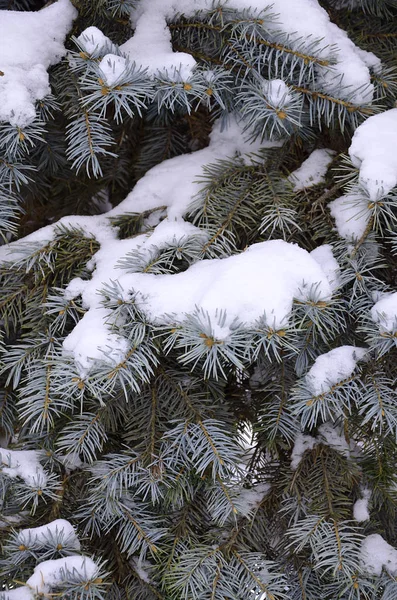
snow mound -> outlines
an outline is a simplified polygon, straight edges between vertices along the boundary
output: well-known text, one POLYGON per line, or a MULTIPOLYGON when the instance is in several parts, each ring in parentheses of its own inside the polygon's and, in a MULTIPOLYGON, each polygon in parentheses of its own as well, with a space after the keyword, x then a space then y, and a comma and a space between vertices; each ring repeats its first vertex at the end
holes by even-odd
POLYGON ((349 150, 349 154, 355 167, 360 168, 360 182, 367 190, 371 200, 375 201, 388 194, 397 184, 397 155, 396 151, 397 135, 397 107, 369 118, 356 129, 349 150))
POLYGON ((0 10, 0 17, 0 70, 0 121, 5 121, 17 126, 23 127, 31 123, 35 117, 35 101, 42 99, 50 93, 49 80, 46 70, 49 66, 57 63, 66 52, 63 42, 77 12, 69 0, 59 0, 37 12, 0 10))
POLYGON ((358 361, 363 359, 367 352, 366 348, 360 348, 352 346, 341 346, 319 356, 307 373, 306 378, 314 395, 319 395, 328 391, 336 384, 350 377, 353 373, 356 367, 358 361))
POLYGON ((0 448, 0 472, 12 478, 20 477, 27 485, 35 487, 39 483, 44 486, 47 480, 47 476, 42 466, 39 461, 39 453, 34 450, 19 451, 0 448))
POLYGON ((34 528, 27 528, 19 531, 17 541, 24 545, 26 541, 33 543, 45 543, 50 536, 55 537, 61 534, 63 538, 67 543, 69 549, 72 548, 78 551, 80 550, 80 544, 73 526, 72 526, 70 522, 64 519, 57 519, 47 524, 34 528))
POLYGON ((332 216, 335 220, 336 230, 341 237, 348 240, 358 240, 363 236, 371 216, 371 212, 368 208, 368 203, 361 198, 351 195, 345 195, 336 199, 328 204, 332 216))
POLYGON ((323 182, 329 166, 333 159, 335 152, 329 149, 318 149, 313 151, 307 159, 303 162, 301 166, 290 174, 289 179, 293 185, 295 190, 300 190, 317 185, 323 182))
POLYGON ((371 491, 367 488, 362 489, 362 498, 358 499, 355 503, 353 507, 353 517, 356 521, 361 522, 368 520, 370 518, 370 514, 368 506, 369 501, 371 496, 371 491))
POLYGON ((363 540, 361 550, 361 560, 365 570, 372 575, 381 576, 383 567, 390 575, 395 576, 397 575, 397 550, 386 542, 379 534, 373 534, 368 536, 363 540))
MULTIPOLYGON (((107 346, 112 346, 110 332, 104 324, 106 311, 99 306, 100 298, 97 293, 104 283, 117 279, 124 290, 139 292, 138 303, 151 322, 158 324, 169 322, 169 314, 177 322, 183 320, 186 315, 194 313, 197 308, 207 313, 215 327, 221 310, 227 313, 221 331, 217 331, 217 337, 225 339, 230 333, 230 328, 237 319, 248 327, 252 326, 258 318, 265 314, 268 324, 275 328, 286 326, 294 298, 304 300, 313 286, 317 286, 317 290, 322 299, 329 299, 333 292, 326 275, 316 260, 305 250, 296 245, 278 239, 253 245, 241 254, 222 259, 201 260, 182 273, 159 275, 144 273, 125 273, 119 270, 117 277, 113 277, 118 270, 115 261, 119 256, 101 253, 99 269, 87 283, 82 295, 84 305, 90 308, 64 342, 64 348, 75 355, 76 360, 85 367, 89 366, 90 358, 98 358, 102 352, 96 346, 101 335, 107 339, 107 346)), ((122 354, 125 350, 122 340, 114 340, 118 353, 122 354)))
POLYGON ((374 322, 380 324, 382 331, 393 332, 397 327, 397 292, 385 294, 380 300, 378 300, 371 309, 371 317, 374 322))
POLYGON ((67 557, 58 559, 45 561, 39 564, 35 567, 33 575, 26 581, 26 586, 32 589, 38 594, 44 595, 49 593, 53 587, 55 587, 67 578, 67 572, 73 576, 73 579, 78 578, 85 582, 95 578, 98 568, 94 561, 88 557, 76 556, 72 555, 67 557))
MULTIPOLYGON (((327 13, 316 0, 272 0, 233 0, 232 7, 241 10, 263 10, 271 7, 271 15, 277 15, 274 21, 268 20, 267 27, 275 32, 281 31, 291 35, 291 39, 321 39, 323 51, 319 53, 322 57, 326 57, 331 46, 337 46, 337 62, 331 69, 321 69, 321 84, 325 91, 332 92, 339 89, 342 78, 345 98, 358 104, 370 102, 373 96, 373 86, 370 79, 369 67, 375 70, 379 68, 381 62, 372 53, 366 52, 354 45, 345 32, 331 22, 327 13)), ((136 6, 132 19, 135 31, 133 37, 120 47, 122 51, 139 66, 147 68, 149 73, 154 75, 160 71, 167 71, 169 75, 177 68, 183 79, 188 79, 196 63, 191 55, 181 52, 173 52, 170 31, 166 24, 180 14, 190 17, 198 10, 213 10, 213 0, 141 0, 136 6)))

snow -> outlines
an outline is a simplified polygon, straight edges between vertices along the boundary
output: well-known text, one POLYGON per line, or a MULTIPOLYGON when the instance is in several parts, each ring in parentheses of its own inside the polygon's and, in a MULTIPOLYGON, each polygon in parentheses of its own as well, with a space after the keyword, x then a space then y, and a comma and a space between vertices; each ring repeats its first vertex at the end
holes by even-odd
POLYGON ((38 594, 48 594, 52 587, 56 587, 61 582, 67 580, 67 572, 71 573, 75 576, 80 576, 82 581, 87 581, 95 578, 98 568, 94 561, 88 557, 73 555, 67 557, 58 559, 45 561, 39 564, 35 567, 33 575, 27 580, 26 585, 34 590, 38 594))
POLYGON ((66 544, 69 549, 80 550, 80 544, 73 526, 66 519, 57 519, 47 524, 34 528, 29 528, 19 531, 17 539, 21 544, 28 545, 44 544, 51 537, 56 538, 61 537, 65 546, 66 544))
POLYGON ((112 54, 106 54, 100 62, 99 67, 103 75, 103 79, 108 86, 112 86, 120 79, 127 68, 127 60, 123 57, 112 54))
POLYGON ((238 496, 238 509, 240 513, 246 516, 250 514, 259 507, 265 497, 271 489, 271 485, 265 482, 255 484, 252 488, 248 489, 242 489, 238 496))
MULTIPOLYGON (((318 284, 321 298, 328 299, 332 296, 332 289, 320 265, 307 252, 296 245, 279 240, 273 240, 252 245, 243 253, 222 259, 202 260, 192 265, 184 272, 172 275, 156 275, 145 273, 126 273, 117 268, 117 260, 124 254, 127 247, 139 244, 140 251, 144 248, 143 235, 133 239, 113 243, 107 252, 106 248, 101 248, 96 257, 96 270, 82 293, 83 305, 90 308, 64 342, 64 349, 73 353, 78 363, 84 368, 88 368, 91 358, 96 358, 95 343, 101 337, 109 339, 109 334, 104 323, 105 312, 100 306, 100 298, 97 293, 103 283, 117 279, 123 289, 140 293, 137 302, 150 321, 157 324, 169 322, 169 315, 173 315, 173 321, 181 321, 186 314, 194 312, 198 308, 208 313, 215 328, 219 311, 226 311, 226 320, 222 331, 217 332, 224 339, 228 336, 236 318, 251 327, 265 312, 268 323, 276 329, 286 324, 294 298, 304 299, 311 286, 318 284)), ((150 237, 145 244, 150 248, 150 237)), ((121 349, 116 339, 117 352, 121 349)))
POLYGON ((386 542, 379 534, 372 534, 363 539, 361 550, 361 560, 363 568, 371 575, 381 576, 383 569, 387 570, 390 575, 395 576, 397 575, 397 550, 386 542))
POLYGON ((349 455, 351 450, 351 449, 346 441, 342 425, 338 423, 334 423, 327 421, 321 425, 318 429, 319 434, 318 438, 321 443, 325 443, 330 447, 344 455, 349 455))
POLYGON ((349 150, 349 154, 355 167, 360 169, 360 182, 367 190, 372 201, 376 201, 385 196, 397 185, 397 155, 396 151, 397 129, 397 107, 368 118, 356 129, 349 150))
POLYGON ((89 309, 64 342, 65 353, 73 355, 83 377, 96 359, 106 360, 112 365, 122 361, 128 348, 128 341, 113 332, 105 321, 107 314, 98 291, 116 279, 127 294, 134 291, 139 293, 137 300, 142 310, 153 323, 169 323, 171 314, 173 320, 182 320, 187 313, 192 313, 198 308, 209 313, 215 334, 220 311, 227 311, 225 327, 216 334, 227 338, 234 319, 238 319, 250 327, 265 313, 270 326, 279 327, 287 322, 294 297, 303 299, 313 285, 319 284, 318 292, 325 301, 329 299, 335 286, 334 275, 337 268, 330 248, 317 249, 313 256, 296 245, 279 240, 270 241, 253 245, 241 254, 223 259, 202 260, 192 266, 185 272, 173 275, 157 275, 146 273, 129 273, 118 264, 125 255, 138 250, 142 256, 150 256, 153 251, 183 237, 194 235, 204 236, 203 231, 182 220, 199 188, 196 182, 202 166, 215 160, 258 151, 262 145, 258 142, 252 144, 244 139, 241 126, 231 117, 228 127, 223 129, 219 120, 212 131, 209 147, 191 154, 170 159, 153 168, 141 179, 123 202, 104 215, 63 217, 57 224, 45 227, 19 242, 0 248, 0 257, 15 262, 22 257, 23 244, 45 244, 54 237, 57 226, 79 227, 100 242, 100 248, 88 264, 93 271, 91 280, 73 280, 65 292, 68 299, 81 294, 84 308, 89 309), (112 228, 109 219, 129 212, 140 212, 166 206, 166 218, 156 226, 153 233, 146 233, 124 240, 117 240, 117 228, 112 228))
POLYGON ((214 125, 211 133, 209 146, 193 153, 180 156, 164 161, 147 172, 137 183, 127 198, 106 215, 112 217, 128 212, 139 212, 162 206, 167 206, 167 214, 170 220, 179 218, 185 213, 198 191, 197 180, 203 166, 210 164, 217 160, 229 158, 239 155, 258 152, 260 148, 278 145, 273 142, 250 142, 242 132, 243 127, 231 115, 225 128, 219 119, 214 125))
POLYGON ((351 449, 346 441, 342 427, 336 423, 328 422, 322 424, 318 429, 318 435, 315 437, 304 434, 301 432, 296 435, 293 448, 291 455, 291 469, 296 470, 306 450, 310 450, 319 444, 325 444, 337 451, 346 456, 350 455, 351 449))
POLYGON ((328 206, 332 216, 335 220, 336 228, 339 235, 343 238, 351 241, 360 239, 363 235, 365 231, 372 213, 368 208, 368 202, 362 198, 351 194, 342 196, 329 203, 328 206))
POLYGON ((362 498, 358 499, 355 503, 353 507, 353 516, 356 521, 361 522, 368 520, 370 516, 368 505, 369 500, 371 496, 371 491, 367 488, 362 489, 362 498))
POLYGON ((317 443, 318 445, 318 440, 310 435, 304 435, 303 433, 299 433, 295 438, 294 445, 291 456, 291 469, 296 470, 306 450, 312 450, 317 443))
POLYGON ((300 190, 317 185, 323 182, 329 166, 333 159, 335 152, 328 149, 318 149, 313 151, 307 159, 303 162, 301 166, 290 174, 289 179, 293 185, 295 190, 300 190))
POLYGON ((379 324, 383 331, 392 332, 397 329, 397 292, 383 295, 374 305, 371 310, 371 317, 374 322, 379 324))
POLYGON ((5 600, 34 600, 34 595, 33 591, 26 586, 22 586, 11 590, 7 590, 3 592, 5 594, 5 600))
POLYGON ((133 556, 130 560, 136 573, 141 580, 149 584, 152 583, 149 573, 150 569, 154 567, 150 562, 145 560, 140 556, 139 558, 133 556))
POLYGON ((344 345, 334 349, 318 357, 306 375, 306 379, 314 395, 319 395, 328 391, 336 384, 350 377, 353 373, 357 365, 358 361, 363 359, 367 352, 365 348, 344 345))
POLYGON ((12 450, 0 448, 0 459, 1 463, 0 468, 0 472, 12 478, 20 477, 28 485, 34 487, 39 483, 44 486, 47 480, 47 476, 42 466, 39 461, 39 452, 34 450, 24 451, 12 450))
POLYGON ((315 259, 320 266, 324 272, 330 284, 333 291, 334 291, 339 287, 340 283, 340 270, 339 265, 337 261, 333 255, 332 248, 331 244, 325 244, 316 248, 310 252, 311 257, 315 259))
MULTIPOLYGON (((332 50, 337 57, 336 64, 329 68, 322 68, 319 78, 324 90, 332 93, 337 89, 344 99, 349 99, 358 104, 371 101, 373 96, 373 88, 368 67, 379 68, 380 60, 370 53, 365 53, 355 46, 346 33, 331 22, 327 13, 316 0, 272 0, 271 5, 271 13, 278 16, 273 20, 268 18, 267 27, 275 32, 280 31, 290 34, 292 39, 300 40, 295 44, 299 47, 303 39, 308 39, 308 46, 315 39, 321 39, 321 50, 316 54, 326 58, 330 53, 330 47, 335 46, 332 50), (341 80, 343 80, 343 89, 339 90, 341 80)), ((149 71, 152 76, 159 71, 167 71, 172 74, 173 70, 178 69, 183 79, 188 79, 196 63, 190 55, 172 50, 170 31, 167 26, 167 21, 171 21, 179 14, 183 14, 187 17, 193 16, 195 11, 213 9, 213 0, 141 0, 133 12, 132 23, 135 30, 133 37, 124 44, 120 48, 130 59, 149 71)), ((269 0, 234 0, 233 7, 242 10, 263 10, 269 7, 269 0)))
POLYGON ((87 53, 91 55, 100 51, 105 48, 113 49, 113 44, 109 38, 103 34, 101 30, 94 26, 87 27, 77 38, 78 43, 79 42, 80 46, 84 48, 87 53))
POLYGON ((283 80, 279 79, 275 79, 273 80, 264 80, 262 84, 262 88, 263 92, 267 99, 268 103, 274 107, 281 108, 288 103, 291 99, 291 95, 288 87, 283 80))
POLYGON ((66 52, 63 43, 64 39, 72 24, 77 12, 69 0, 59 0, 37 12, 0 10, 0 44, 1 70, 3 74, 0 78, 0 121, 5 121, 17 126, 23 127, 31 123, 36 116, 35 107, 35 101, 43 98, 50 93, 49 81, 47 71, 49 66, 57 63, 66 52))

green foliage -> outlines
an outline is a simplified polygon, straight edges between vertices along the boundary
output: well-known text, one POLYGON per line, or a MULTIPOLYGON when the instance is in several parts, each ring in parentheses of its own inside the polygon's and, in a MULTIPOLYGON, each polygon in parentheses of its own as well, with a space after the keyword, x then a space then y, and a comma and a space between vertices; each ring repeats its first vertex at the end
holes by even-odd
MULTIPOLYGON (((337 79, 331 93, 323 78, 337 61, 337 50, 313 36, 288 35, 279 28, 271 6, 263 11, 234 9, 233 2, 214 4, 190 17, 178 14, 168 22, 173 50, 190 54, 198 63, 191 76, 174 67, 152 75, 129 60, 122 74, 109 85, 99 62, 125 58, 120 46, 132 36, 130 19, 140 0, 73 0, 79 14, 66 41, 67 57, 49 70, 52 93, 36 103, 36 119, 24 128, 0 122, 0 235, 13 245, 1 249, 0 348, 0 446, 15 451, 35 451, 40 469, 29 478, 17 469, 11 455, 0 453, 1 600, 29 578, 37 564, 79 553, 94 558, 98 566, 94 579, 67 567, 47 597, 119 600, 391 600, 397 598, 396 572, 385 564, 379 576, 362 563, 362 540, 376 532, 396 546, 397 426, 396 377, 397 325, 370 313, 375 301, 395 287, 397 235, 397 187, 373 200, 347 154, 355 128, 369 116, 393 107, 396 100, 395 0, 323 0, 324 8, 357 44, 382 58, 382 69, 370 68, 376 96, 373 103, 355 104, 355 91, 337 79), (255 243, 281 239, 310 251, 328 243, 340 267, 331 295, 323 296, 320 286, 303 283, 282 326, 266 313, 250 325, 236 318, 223 336, 227 315, 220 305, 213 317, 199 306, 180 318, 171 313, 162 320, 149 320, 138 282, 143 273, 155 281, 171 274, 174 280, 203 261, 228 259, 255 243), (159 223, 168 216, 172 198, 95 218, 118 205, 149 170, 166 160, 206 148, 215 118, 226 127, 231 113, 238 116, 248 139, 266 144, 260 151, 223 158, 197 168, 194 196, 184 216, 188 233, 144 245, 159 223), (95 301, 110 334, 123 348, 100 347, 100 358, 79 363, 62 344, 95 301), (314 389, 309 370, 318 357, 345 344, 368 349, 350 376, 314 389), (298 190, 289 176, 313 150, 327 147, 336 153, 324 182, 298 190), (364 235, 348 241, 339 238, 326 204, 344 193, 356 218, 369 211, 364 235), (116 261, 120 276, 83 296, 79 286, 90 281, 104 254, 113 252, 110 238, 126 246, 116 261), (69 519, 80 533, 81 550, 59 530, 38 539, 25 530, 59 518, 69 519), (109 39, 93 49, 79 35, 89 26, 98 27, 109 39), (355 520, 354 506, 369 489, 369 520, 355 520), (277 95, 269 80, 281 80, 285 85, 277 95), (45 225, 49 226, 35 237, 23 237, 45 225)), ((16 0, 1 8, 23 11, 42 8, 37 0, 16 0)))

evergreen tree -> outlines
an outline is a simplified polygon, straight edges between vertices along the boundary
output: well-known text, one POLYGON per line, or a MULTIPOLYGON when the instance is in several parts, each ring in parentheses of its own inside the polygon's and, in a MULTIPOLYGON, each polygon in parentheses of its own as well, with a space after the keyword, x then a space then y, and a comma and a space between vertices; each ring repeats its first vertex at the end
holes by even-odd
POLYGON ((58 0, 46 6, 41 0, 0 0, 0 252, 1 300, 0 484, 1 600, 33 600, 41 598, 132 600, 392 600, 397 598, 397 404, 396 381, 397 335, 397 155, 396 0, 273 0, 136 0, 58 0))

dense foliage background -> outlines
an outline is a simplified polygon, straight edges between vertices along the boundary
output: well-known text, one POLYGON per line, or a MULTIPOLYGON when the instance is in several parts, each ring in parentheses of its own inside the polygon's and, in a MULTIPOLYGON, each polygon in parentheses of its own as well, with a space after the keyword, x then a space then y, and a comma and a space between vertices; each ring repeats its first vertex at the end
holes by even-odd
MULTIPOLYGON (((394 0, 324 0, 321 4, 331 19, 367 55, 368 86, 348 87, 348 56, 318 37, 315 27, 310 37, 277 18, 277 6, 263 9, 263 2, 200 4, 196 13, 171 2, 167 19, 173 51, 194 57, 196 66, 149 71, 126 59, 127 46, 149 0, 74 0, 73 19, 53 12, 72 24, 64 42, 67 53, 48 68, 51 92, 35 102, 36 117, 28 121, 14 116, 0 122, 1 333, 2 347, 0 414, 2 585, 1 600, 50 597, 161 600, 397 599, 396 485, 397 433, 396 371, 397 305, 395 301, 397 186, 386 187, 381 166, 392 160, 395 136, 397 6, 394 0), (231 323, 225 310, 241 292, 243 272, 253 272, 252 298, 261 307, 260 289, 269 304, 280 285, 292 303, 279 320, 283 295, 272 313, 250 321, 243 312, 231 323), (365 180, 350 150, 355 130, 371 121, 380 158, 365 180), (145 295, 156 294, 166 277, 180 277, 169 288, 170 307, 197 291, 191 302, 196 309, 161 318, 145 295), (213 293, 220 303, 213 312, 202 299, 224 275, 233 282, 213 293), (300 288, 288 285, 307 264, 300 288), (213 281, 202 279, 211 260, 213 281), (101 332, 108 331, 106 345, 98 349, 101 332)), ((17 25, 25 12, 51 10, 38 0, 0 1, 0 9, 12 11, 17 45, 25 43, 17 25)), ((302 22, 309 25, 320 7, 302 3, 302 22)), ((362 135, 361 152, 370 150, 372 138, 362 135)), ((63 12, 73 9, 63 0, 63 12)))

